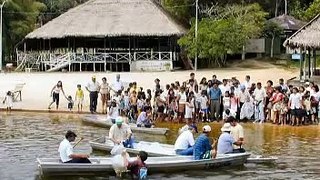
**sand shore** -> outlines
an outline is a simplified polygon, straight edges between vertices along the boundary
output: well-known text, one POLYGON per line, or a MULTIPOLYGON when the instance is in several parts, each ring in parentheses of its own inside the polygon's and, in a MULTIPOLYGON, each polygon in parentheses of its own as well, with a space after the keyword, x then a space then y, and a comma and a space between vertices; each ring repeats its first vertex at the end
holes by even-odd
MULTIPOLYGON (((6 92, 14 89, 15 85, 19 83, 26 83, 22 91, 22 102, 15 102, 13 109, 35 111, 48 111, 48 105, 52 99, 50 95, 51 90, 56 83, 60 80, 62 81, 65 92, 67 96, 70 95, 74 98, 77 84, 81 84, 83 88, 91 79, 91 75, 96 75, 98 81, 101 82, 102 77, 106 77, 109 83, 115 82, 115 77, 117 73, 107 73, 81 72, 63 73, 59 72, 55 73, 46 73, 42 72, 38 73, 0 73, 0 99, 1 101, 0 108, 5 108, 5 106, 2 102, 6 92)), ((267 80, 271 80, 277 83, 279 78, 289 79, 299 74, 295 71, 290 71, 274 67, 274 68, 247 69, 243 68, 231 68, 221 69, 201 70, 196 72, 196 78, 199 82, 202 77, 211 78, 214 74, 218 76, 218 79, 237 77, 242 82, 244 81, 245 75, 250 75, 253 82, 261 82, 265 84, 267 80)), ((164 85, 176 81, 184 81, 188 79, 189 75, 192 71, 178 71, 174 72, 162 72, 120 73, 122 82, 131 82, 136 81, 138 85, 145 89, 154 87, 154 78, 160 78, 162 87, 164 85)), ((67 100, 61 96, 59 112, 67 111, 67 100)), ((84 111, 89 112, 89 99, 88 92, 85 91, 84 111)), ((99 102, 98 103, 98 112, 101 108, 99 102)), ((55 112, 55 110, 51 110, 51 112, 55 112)))

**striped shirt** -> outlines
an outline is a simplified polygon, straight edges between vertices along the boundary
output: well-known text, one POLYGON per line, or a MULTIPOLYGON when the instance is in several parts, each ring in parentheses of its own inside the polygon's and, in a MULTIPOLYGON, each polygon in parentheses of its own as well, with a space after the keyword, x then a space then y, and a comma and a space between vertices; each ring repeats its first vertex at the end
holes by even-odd
POLYGON ((194 145, 194 149, 193 152, 194 158, 195 160, 199 160, 203 158, 202 157, 207 151, 211 150, 211 147, 209 139, 205 134, 201 134, 196 140, 194 145))

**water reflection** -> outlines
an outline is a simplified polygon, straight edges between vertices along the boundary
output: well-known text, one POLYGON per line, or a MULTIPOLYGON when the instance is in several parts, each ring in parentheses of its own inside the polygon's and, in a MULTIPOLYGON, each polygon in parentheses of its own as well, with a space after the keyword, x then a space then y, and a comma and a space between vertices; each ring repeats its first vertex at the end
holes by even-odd
MULTIPOLYGON (((279 157, 277 164, 272 166, 268 165, 263 165, 247 164, 242 167, 238 167, 230 169, 204 171, 200 172, 191 170, 187 172, 170 174, 158 174, 150 176, 150 179, 162 179, 166 178, 171 179, 228 179, 232 178, 243 179, 305 179, 315 179, 319 177, 320 173, 320 162, 319 158, 320 148, 320 126, 306 126, 302 127, 278 126, 267 124, 262 125, 258 124, 244 124, 245 134, 245 148, 255 154, 275 155, 279 157)), ((16 113, 8 114, 2 113, 0 117, 0 179, 39 179, 37 169, 36 158, 51 157, 58 157, 57 149, 60 142, 64 137, 64 133, 70 129, 76 131, 79 137, 86 138, 75 149, 79 152, 91 152, 91 156, 103 156, 107 154, 96 151, 92 152, 88 142, 98 137, 107 135, 107 129, 82 124, 80 120, 81 116, 77 115, 42 114, 28 113, 16 113)), ((174 143, 176 137, 176 133, 170 133, 168 137, 142 134, 136 134, 137 140, 156 141, 164 143, 174 143)), ((111 179, 115 177, 104 175, 93 177, 46 177, 42 179, 111 179)), ((217 123, 211 124, 213 130, 211 137, 218 137, 220 133, 221 124, 217 123)), ((184 124, 164 124, 158 126, 169 126, 175 132, 184 124)))

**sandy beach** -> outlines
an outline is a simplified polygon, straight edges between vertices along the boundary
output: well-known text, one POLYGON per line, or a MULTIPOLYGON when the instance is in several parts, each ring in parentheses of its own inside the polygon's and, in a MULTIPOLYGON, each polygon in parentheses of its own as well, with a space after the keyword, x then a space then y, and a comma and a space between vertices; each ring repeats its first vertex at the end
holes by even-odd
MULTIPOLYGON (((64 73, 60 72, 52 73, 38 72, 36 73, 0 73, 0 100, 2 101, 7 91, 14 89, 16 84, 25 83, 22 92, 22 102, 15 102, 13 109, 20 110, 48 111, 48 105, 51 101, 50 92, 54 85, 60 80, 63 82, 63 87, 67 96, 70 95, 74 98, 77 84, 81 84, 85 92, 84 111, 89 112, 89 98, 88 93, 84 88, 91 79, 92 75, 96 76, 100 84, 102 77, 106 77, 109 83, 115 82, 115 76, 119 73, 83 72, 64 73)), ((242 82, 244 81, 245 75, 250 75, 253 82, 261 82, 265 84, 267 80, 271 80, 277 83, 279 78, 283 78, 286 80, 298 75, 297 71, 290 71, 275 67, 261 67, 252 69, 244 68, 228 68, 220 69, 200 70, 196 72, 196 78, 199 82, 203 76, 209 79, 215 74, 220 80, 226 78, 236 77, 242 82)), ((159 77, 162 86, 175 81, 184 81, 188 79, 190 73, 195 71, 177 71, 175 72, 142 72, 130 73, 128 72, 120 73, 122 82, 131 82, 136 81, 138 85, 146 89, 154 87, 154 79, 159 77)), ((67 100, 60 95, 60 111, 67 111, 67 100)), ((102 111, 100 109, 100 102, 98 102, 98 111, 102 111)), ((5 104, 1 104, 0 108, 5 108, 5 104)), ((53 112, 56 110, 50 110, 53 112)))

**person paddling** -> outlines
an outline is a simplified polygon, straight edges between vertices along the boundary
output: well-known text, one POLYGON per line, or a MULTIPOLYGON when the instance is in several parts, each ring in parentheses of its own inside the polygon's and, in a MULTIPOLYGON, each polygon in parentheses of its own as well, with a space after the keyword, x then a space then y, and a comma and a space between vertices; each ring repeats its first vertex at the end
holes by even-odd
POLYGON ((65 137, 65 138, 60 144, 58 152, 59 152, 61 161, 64 163, 91 163, 89 159, 88 160, 89 155, 85 154, 75 154, 73 151, 73 147, 70 142, 74 142, 77 136, 74 132, 69 130, 66 134, 65 137))

